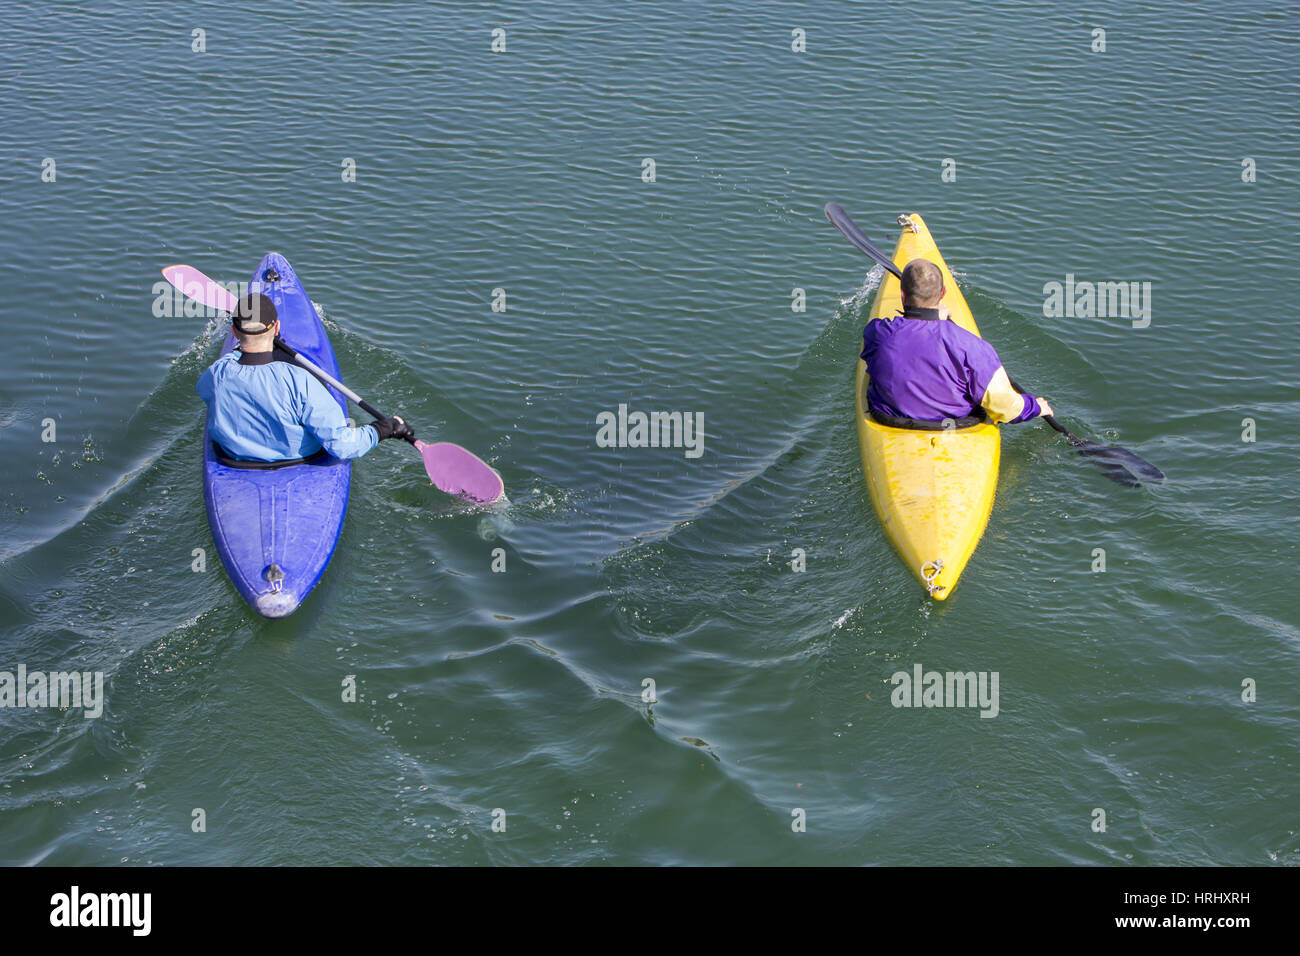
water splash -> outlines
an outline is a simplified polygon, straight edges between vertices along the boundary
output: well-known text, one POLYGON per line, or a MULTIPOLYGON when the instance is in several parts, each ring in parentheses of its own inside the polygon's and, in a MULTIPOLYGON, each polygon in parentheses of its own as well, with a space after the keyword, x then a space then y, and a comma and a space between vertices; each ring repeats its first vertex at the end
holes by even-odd
POLYGON ((868 304, 871 295, 879 286, 884 274, 884 269, 877 264, 866 275, 861 286, 850 296, 840 301, 840 310, 861 313, 868 304))

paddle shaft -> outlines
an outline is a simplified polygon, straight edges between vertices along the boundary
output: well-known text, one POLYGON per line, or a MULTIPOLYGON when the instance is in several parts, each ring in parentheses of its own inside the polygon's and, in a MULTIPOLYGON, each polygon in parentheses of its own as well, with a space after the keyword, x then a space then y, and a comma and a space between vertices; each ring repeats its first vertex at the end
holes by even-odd
MULTIPOLYGON (((825 208, 828 220, 858 249, 878 263, 901 281, 902 273, 895 263, 864 234, 857 227, 838 204, 828 203, 825 208)), ((1083 440, 1074 435, 1058 422, 1053 415, 1040 416, 1052 428, 1065 436, 1075 445, 1083 444, 1083 440)), ((1015 390, 1023 394, 1025 390, 1009 377, 1010 383, 1015 390)))

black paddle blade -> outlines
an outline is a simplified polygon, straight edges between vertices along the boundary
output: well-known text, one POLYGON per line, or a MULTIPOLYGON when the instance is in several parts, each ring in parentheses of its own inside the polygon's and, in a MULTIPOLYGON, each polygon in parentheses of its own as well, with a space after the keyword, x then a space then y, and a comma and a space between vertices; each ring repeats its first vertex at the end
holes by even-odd
POLYGON ((1155 484, 1162 482, 1165 477, 1163 472, 1154 465, 1127 449, 1120 446, 1111 446, 1080 440, 1075 447, 1080 454, 1093 459, 1100 465, 1107 476, 1118 483, 1130 487, 1141 487, 1144 483, 1155 484))
POLYGON ((826 216, 833 226, 856 248, 896 276, 901 278, 901 273, 890 257, 877 247, 861 230, 838 204, 832 202, 825 204, 824 211, 826 216))

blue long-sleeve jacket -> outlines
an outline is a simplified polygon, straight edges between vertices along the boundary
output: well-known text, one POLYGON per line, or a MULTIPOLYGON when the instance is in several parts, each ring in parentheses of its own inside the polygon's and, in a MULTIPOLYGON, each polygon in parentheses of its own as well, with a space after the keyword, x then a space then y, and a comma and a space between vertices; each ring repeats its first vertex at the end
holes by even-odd
POLYGON ((232 457, 243 460, 276 461, 309 456, 323 448, 339 459, 359 458, 376 445, 379 439, 374 427, 349 425, 338 402, 316 378, 296 364, 274 360, 270 352, 243 354, 237 349, 221 357, 201 375, 195 389, 208 406, 209 435, 232 457))

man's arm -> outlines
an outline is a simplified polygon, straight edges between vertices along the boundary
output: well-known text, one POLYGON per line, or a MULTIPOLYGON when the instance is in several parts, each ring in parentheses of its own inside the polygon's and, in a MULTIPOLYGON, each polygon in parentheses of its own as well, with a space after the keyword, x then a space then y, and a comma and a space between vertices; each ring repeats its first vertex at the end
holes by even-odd
POLYGON ((376 429, 368 425, 354 427, 349 425, 339 405, 325 387, 313 375, 305 374, 306 385, 303 399, 305 406, 301 422, 304 428, 316 437, 329 453, 339 459, 359 458, 374 447, 379 439, 376 429))
POLYGON ((1012 386, 1004 367, 999 365, 981 399, 980 403, 994 422, 1011 424, 1026 421, 1042 415, 1052 415, 1052 410, 1046 400, 1040 400, 1029 393, 1018 393, 1012 386))
POLYGON ((196 384, 196 391, 202 400, 210 405, 215 395, 216 370, 228 368, 229 363, 237 361, 237 352, 231 352, 223 355, 201 373, 196 384))
POLYGON ((211 368, 207 368, 201 374, 196 385, 196 391, 200 398, 206 403, 210 404, 214 394, 213 383, 213 374, 211 368))

